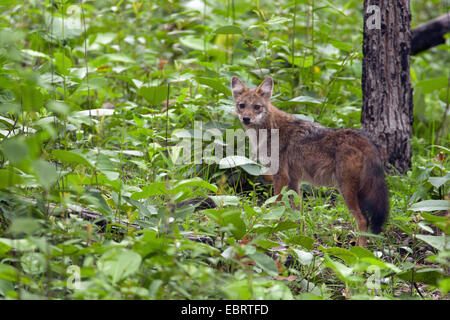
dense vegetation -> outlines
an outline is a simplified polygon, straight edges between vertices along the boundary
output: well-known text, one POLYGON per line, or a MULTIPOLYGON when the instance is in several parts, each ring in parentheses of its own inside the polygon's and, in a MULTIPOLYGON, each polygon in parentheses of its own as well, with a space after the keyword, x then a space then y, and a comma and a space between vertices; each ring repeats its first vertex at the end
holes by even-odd
MULTIPOLYGON (((442 45, 411 58, 414 102, 413 166, 406 176, 388 176, 391 209, 389 220, 380 236, 369 235, 369 248, 354 247, 356 225, 336 190, 303 185, 302 211, 294 211, 285 205, 273 205, 271 185, 254 175, 259 166, 245 161, 226 166, 209 161, 177 163, 179 137, 198 128, 240 129, 239 121, 230 113, 233 108, 228 81, 236 74, 249 84, 257 85, 265 75, 275 78, 274 104, 282 109, 329 127, 361 127, 362 0, 238 1, 231 0, 143 1, 1 0, 0 4, 0 259, 0 297, 8 299, 356 299, 447 299, 449 288, 449 153, 448 106, 449 44, 442 45), (218 208, 195 210, 192 205, 178 205, 204 195, 217 203, 218 208)), ((411 1, 413 27, 448 11, 438 1, 411 1)))

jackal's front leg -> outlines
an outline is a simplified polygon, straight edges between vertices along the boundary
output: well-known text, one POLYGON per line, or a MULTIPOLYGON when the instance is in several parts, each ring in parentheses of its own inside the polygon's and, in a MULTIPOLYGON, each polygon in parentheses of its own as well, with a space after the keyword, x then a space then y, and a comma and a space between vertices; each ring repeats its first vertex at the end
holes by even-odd
MULTIPOLYGON (((290 179, 288 175, 286 174, 278 174, 273 177, 274 183, 274 195, 278 194, 278 196, 276 200, 276 203, 280 201, 281 201, 282 197, 281 192, 284 186, 288 186, 288 190, 292 190, 296 192, 296 193, 300 195, 299 186, 299 181, 296 179, 290 179)), ((301 208, 301 204, 297 205, 295 205, 294 201, 293 196, 290 196, 290 200, 291 206, 294 209, 300 210, 301 208)))
POLYGON ((277 200, 276 198, 276 203, 282 199, 281 191, 285 185, 286 186, 288 185, 289 179, 288 175, 284 173, 280 173, 273 176, 274 188, 274 195, 278 195, 277 200))

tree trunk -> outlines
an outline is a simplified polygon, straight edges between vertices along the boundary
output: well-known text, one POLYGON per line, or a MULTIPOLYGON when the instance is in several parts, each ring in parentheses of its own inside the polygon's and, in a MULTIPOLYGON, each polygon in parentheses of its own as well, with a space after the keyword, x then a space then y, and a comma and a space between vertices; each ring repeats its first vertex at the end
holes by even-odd
POLYGON ((412 90, 410 76, 410 49, 411 37, 410 22, 411 18, 409 0, 369 0, 364 0, 364 9, 363 60, 362 81, 363 104, 361 117, 362 129, 369 135, 380 151, 387 172, 405 173, 411 167, 411 150, 410 139, 412 134, 413 110, 412 90))

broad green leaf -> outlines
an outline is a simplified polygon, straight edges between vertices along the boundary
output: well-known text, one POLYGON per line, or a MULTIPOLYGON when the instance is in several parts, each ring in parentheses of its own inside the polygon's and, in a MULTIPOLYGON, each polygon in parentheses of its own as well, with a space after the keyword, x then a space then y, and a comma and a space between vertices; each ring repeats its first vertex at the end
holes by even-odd
POLYGON ((109 43, 114 40, 117 36, 117 34, 112 32, 108 32, 110 33, 98 33, 96 36, 95 42, 105 45, 109 43))
POLYGON ((10 170, 6 169, 0 169, 0 188, 5 188, 17 185, 18 184, 22 184, 25 180, 19 175, 10 170))
POLYGON ((439 188, 440 187, 446 183, 450 180, 450 173, 443 177, 429 177, 428 180, 435 188, 439 188))
POLYGON ((450 201, 448 200, 426 200, 413 204, 409 209, 409 210, 416 211, 423 211, 450 210, 450 201))
POLYGON ((137 200, 159 195, 164 195, 168 193, 168 191, 166 188, 166 182, 156 182, 142 188, 142 191, 133 193, 131 196, 132 199, 137 200))
POLYGON ((68 105, 63 102, 59 101, 54 101, 52 100, 47 104, 47 108, 51 111, 55 112, 55 113, 63 115, 67 115, 69 113, 70 109, 68 105))
POLYGON ((314 248, 314 244, 315 240, 312 238, 307 236, 301 235, 296 235, 292 237, 287 239, 286 238, 286 243, 290 244, 294 244, 300 245, 304 248, 308 250, 310 250, 314 248))
POLYGON ((55 64, 59 72, 64 75, 68 75, 72 66, 72 61, 62 52, 57 52, 54 54, 55 60, 55 64))
POLYGON ((271 219, 279 220, 282 216, 285 211, 286 208, 281 206, 279 207, 275 207, 271 209, 270 210, 270 211, 263 216, 262 219, 267 220, 273 220, 271 219))
POLYGON ((398 273, 396 276, 405 281, 420 283, 424 283, 432 285, 436 285, 438 280, 443 279, 445 275, 442 269, 438 268, 421 268, 415 269, 408 270, 404 272, 398 273))
POLYGON ((248 158, 243 156, 239 156, 235 155, 236 156, 230 156, 220 159, 219 164, 219 168, 222 169, 233 168, 239 166, 243 168, 244 170, 250 174, 255 175, 263 175, 266 169, 254 161, 248 158))
POLYGON ((40 109, 44 104, 44 97, 42 91, 41 93, 41 89, 31 84, 27 83, 20 85, 20 90, 22 106, 23 110, 28 111, 39 111, 40 109))
POLYGON ((356 255, 350 251, 342 248, 336 247, 328 248, 320 247, 319 249, 323 252, 329 254, 329 255, 337 257, 343 260, 346 264, 351 265, 353 265, 358 259, 356 255))
POLYGON ((256 263, 256 265, 272 276, 277 276, 278 274, 278 269, 277 265, 274 260, 267 255, 259 252, 256 252, 248 256, 256 263))
POLYGON ((247 228, 243 220, 240 215, 240 211, 235 210, 224 209, 220 210, 221 209, 216 209, 212 210, 207 210, 207 215, 214 221, 218 224, 223 227, 231 227, 230 231, 236 239, 242 239, 245 234, 247 228))
POLYGON ((114 248, 104 254, 97 263, 99 270, 112 278, 112 282, 115 283, 127 277, 132 275, 138 271, 142 260, 141 256, 137 253, 133 251, 122 248, 114 248))
POLYGON ((4 257, 6 253, 10 252, 12 249, 12 247, 7 243, 2 242, 0 238, 0 257, 4 257))
POLYGON ((168 86, 152 86, 146 87, 144 86, 139 89, 138 93, 147 100, 147 102, 151 104, 152 106, 156 106, 160 104, 164 101, 167 100, 168 90, 168 86))
POLYGON ((281 221, 273 228, 273 232, 283 231, 291 229, 298 228, 299 226, 300 225, 296 222, 290 221, 281 221))
POLYGON ((312 254, 309 252, 303 250, 293 249, 293 250, 297 256, 298 261, 303 265, 309 265, 312 263, 313 259, 313 254, 312 254))
POLYGON ((221 81, 215 79, 203 77, 195 77, 195 80, 199 83, 203 85, 206 85, 214 89, 219 92, 224 94, 227 96, 231 96, 231 92, 229 88, 223 85, 221 81))
POLYGON ((323 100, 322 99, 318 99, 310 96, 299 96, 294 98, 290 100, 289 101, 289 102, 302 103, 318 104, 322 104, 323 102, 323 100))
POLYGON ((227 283, 221 288, 222 290, 229 299, 234 300, 248 300, 252 298, 252 289, 249 285, 249 280, 247 279, 240 280, 236 281, 233 277, 233 282, 229 283, 227 283))
POLYGON ((232 225, 232 227, 231 231, 234 237, 238 239, 242 239, 246 232, 246 226, 244 222, 240 216, 240 212, 238 211, 227 211, 229 212, 224 212, 222 215, 222 226, 227 226, 232 225))
POLYGON ((105 54, 103 57, 107 58, 108 61, 115 62, 120 62, 130 64, 130 63, 134 63, 135 61, 127 55, 125 54, 111 53, 113 54, 105 54))
POLYGON ((238 206, 240 203, 240 198, 237 196, 219 195, 217 196, 209 196, 215 203, 218 207, 227 206, 238 206))
POLYGON ((426 94, 439 89, 446 88, 448 84, 448 79, 446 75, 445 77, 441 77, 437 78, 427 79, 417 82, 415 86, 416 88, 420 88, 422 91, 422 93, 426 94))
POLYGON ((198 51, 204 50, 204 40, 200 38, 192 36, 187 36, 179 39, 179 42, 184 46, 194 50, 200 50, 198 51))
POLYGON ((343 51, 349 51, 353 50, 354 47, 352 43, 348 43, 335 40, 331 40, 330 42, 334 47, 343 51))
POLYGON ((17 273, 18 273, 17 269, 7 264, 0 263, 0 279, 9 281, 14 282, 16 282, 18 279, 17 273))
POLYGON ((445 250, 449 250, 450 248, 450 244, 447 238, 449 236, 443 235, 439 236, 425 235, 418 235, 415 237, 427 243, 433 247, 441 251, 445 249, 445 250))
POLYGON ((357 246, 350 248, 349 251, 354 254, 359 258, 375 258, 374 254, 370 251, 364 248, 357 246))
POLYGON ((87 116, 98 117, 109 116, 113 115, 115 110, 113 109, 106 109, 98 108, 100 109, 83 110, 72 113, 72 115, 77 116, 87 116))
POLYGON ((199 177, 194 178, 180 181, 175 184, 172 190, 173 194, 182 191, 184 188, 189 189, 193 187, 199 187, 207 189, 215 193, 218 191, 218 187, 214 185, 207 182, 199 177))
POLYGON ((38 159, 32 162, 32 167, 39 183, 45 190, 49 190, 57 180, 58 177, 57 172, 55 167, 46 161, 42 159, 38 159))
POLYGON ((27 55, 32 57, 43 58, 50 61, 53 60, 46 54, 41 52, 28 49, 22 49, 21 51, 27 55))
POLYGON ((1 149, 6 158, 14 164, 18 164, 24 159, 29 157, 29 147, 26 143, 24 137, 13 137, 15 138, 4 140, 0 145, 1 149))
POLYGON ((450 232, 450 224, 449 222, 450 218, 443 216, 439 216, 423 212, 422 211, 421 215, 425 220, 433 224, 438 227, 442 230, 448 235, 450 232))
POLYGON ((41 225, 37 219, 29 218, 17 218, 12 221, 8 231, 14 234, 25 234, 30 235, 41 228, 41 225))
POLYGON ((38 245, 29 238, 20 239, 16 239, 0 238, 0 243, 2 243, 18 251, 31 251, 36 249, 38 245))
POLYGON ((52 154, 55 159, 67 164, 78 164, 93 168, 95 167, 83 156, 77 153, 71 151, 63 150, 54 150, 53 149, 52 154))
POLYGON ((325 255, 325 259, 324 260, 325 266, 335 271, 342 280, 347 281, 351 281, 353 272, 352 268, 348 267, 341 263, 333 260, 327 255, 325 255))
POLYGON ((217 29, 215 31, 216 34, 241 34, 244 32, 238 26, 228 25, 229 26, 224 26, 220 27, 217 29))

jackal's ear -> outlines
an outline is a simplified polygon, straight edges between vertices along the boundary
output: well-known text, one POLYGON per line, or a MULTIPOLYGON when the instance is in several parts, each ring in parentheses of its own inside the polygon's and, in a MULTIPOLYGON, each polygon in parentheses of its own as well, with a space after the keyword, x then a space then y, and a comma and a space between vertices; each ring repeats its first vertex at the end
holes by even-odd
POLYGON ((247 88, 244 84, 238 77, 234 76, 232 78, 231 84, 232 94, 235 101, 242 93, 244 93, 247 89, 247 88))
POLYGON ((259 85, 256 92, 261 96, 264 98, 269 99, 270 99, 272 95, 273 85, 273 81, 271 77, 268 77, 259 85))

